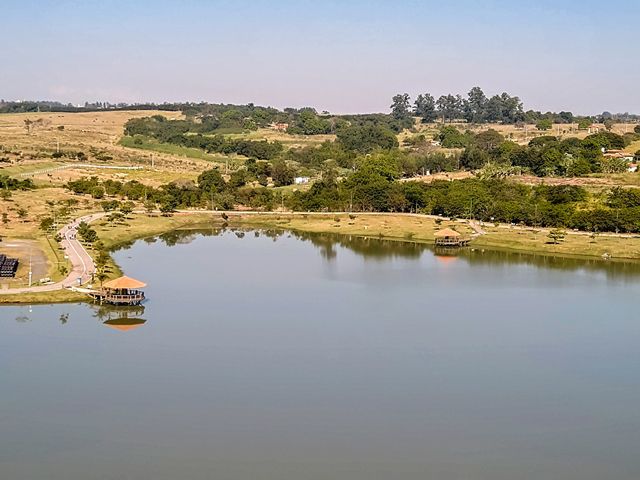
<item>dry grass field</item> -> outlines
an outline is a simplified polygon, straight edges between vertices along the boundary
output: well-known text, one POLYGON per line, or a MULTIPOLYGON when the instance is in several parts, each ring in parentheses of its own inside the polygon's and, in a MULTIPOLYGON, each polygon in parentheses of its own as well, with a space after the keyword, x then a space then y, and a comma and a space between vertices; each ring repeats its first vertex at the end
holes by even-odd
POLYGON ((336 136, 331 134, 323 135, 315 135, 311 136, 305 135, 291 135, 284 132, 265 128, 259 128, 258 130, 247 133, 237 134, 227 134, 226 136, 230 138, 240 138, 252 140, 266 140, 271 142, 278 141, 282 143, 287 147, 294 148, 317 145, 326 141, 332 141, 336 139, 336 136))
POLYGON ((74 113, 36 113, 0 114, 0 145, 11 148, 54 153, 59 145, 61 150, 96 148, 102 148, 108 150, 116 145, 123 132, 123 127, 127 120, 158 114, 174 119, 183 117, 180 112, 142 111, 121 111, 74 113), (43 124, 34 126, 29 133, 25 127, 25 120, 35 121, 41 120, 43 124))
MULTIPOLYGON (((491 129, 498 131, 506 138, 520 144, 525 144, 534 138, 547 135, 553 135, 563 138, 574 137, 582 139, 592 133, 606 130, 604 124, 594 124, 592 129, 588 130, 580 130, 577 123, 571 124, 560 124, 554 125, 552 129, 545 131, 540 131, 536 129, 535 125, 530 124, 520 127, 514 125, 492 124, 472 125, 464 123, 446 124, 452 125, 462 131, 468 130, 477 133, 491 129)), ((429 138, 434 136, 442 125, 442 123, 423 124, 416 122, 416 129, 419 133, 423 133, 429 138)), ((611 132, 621 134, 634 132, 634 127, 638 124, 625 123, 618 123, 613 126, 611 132)), ((632 144, 626 150, 630 152, 634 152, 640 149, 640 142, 636 142, 636 145, 632 144)), ((406 130, 400 135, 400 140, 414 135, 406 130)))
POLYGON ((146 179, 151 184, 159 184, 183 178, 194 179, 203 170, 211 165, 211 161, 167 153, 147 151, 125 147, 119 144, 127 119, 159 114, 172 118, 183 118, 179 112, 142 111, 109 111, 111 112, 0 114, 0 160, 0 173, 16 176, 77 164, 93 164, 97 166, 139 166, 143 170, 71 169, 42 173, 32 176, 37 184, 58 185, 72 179, 93 175, 103 179, 133 180, 146 179), (59 159, 51 157, 57 151, 69 154, 59 159), (77 158, 72 154, 82 151, 88 158, 77 158), (27 131, 25 121, 33 122, 27 131))
MULTIPOLYGON (((89 176, 122 181, 138 180, 154 186, 180 179, 195 179, 199 173, 216 163, 226 169, 235 169, 244 162, 244 158, 205 153, 201 151, 172 145, 149 142, 138 145, 122 140, 126 120, 159 114, 171 119, 184 118, 180 112, 138 110, 77 113, 52 113, 0 114, 0 172, 12 176, 31 177, 38 185, 58 186, 68 181, 89 176), (120 170, 93 168, 63 168, 75 164, 88 164, 97 166, 142 166, 141 170, 120 170), (58 151, 69 155, 56 159, 51 156, 58 151), (76 152, 83 152, 88 158, 74 158, 76 152), (31 122, 28 129, 26 122, 31 122)), ((260 129, 253 132, 238 134, 226 134, 232 138, 244 138, 255 140, 279 141, 289 148, 316 145, 328 140, 335 140, 335 135, 295 136, 269 129, 260 129)))

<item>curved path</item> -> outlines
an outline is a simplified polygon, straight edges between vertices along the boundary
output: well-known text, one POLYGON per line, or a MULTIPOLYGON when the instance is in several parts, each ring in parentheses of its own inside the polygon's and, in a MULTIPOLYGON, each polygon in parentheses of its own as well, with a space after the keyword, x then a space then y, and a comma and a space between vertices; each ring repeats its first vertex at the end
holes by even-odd
POLYGON ((104 216, 106 214, 101 212, 84 216, 74 220, 62 228, 58 233, 62 237, 61 246, 72 267, 70 272, 66 278, 59 282, 45 285, 4 289, 0 289, 0 295, 5 294, 14 294, 29 293, 48 292, 81 285, 92 279, 92 275, 95 271, 95 265, 92 258, 80 242, 76 238, 77 227, 82 222, 89 224, 104 216))

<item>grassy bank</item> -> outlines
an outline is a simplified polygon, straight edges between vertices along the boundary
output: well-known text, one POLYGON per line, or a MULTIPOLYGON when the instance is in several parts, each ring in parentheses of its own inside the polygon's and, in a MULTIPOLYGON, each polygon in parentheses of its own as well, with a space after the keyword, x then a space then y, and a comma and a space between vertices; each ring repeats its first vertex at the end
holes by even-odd
POLYGON ((454 227, 461 233, 469 235, 473 232, 466 224, 448 221, 437 222, 434 218, 417 216, 381 215, 359 214, 277 214, 251 215, 238 213, 229 215, 229 223, 240 226, 252 226, 268 228, 275 227, 285 229, 315 233, 331 233, 398 240, 432 242, 436 231, 446 227, 454 227))
MULTIPOLYGON (((283 228, 307 232, 334 233, 407 241, 431 243, 434 239, 434 233, 441 228, 450 227, 466 235, 470 235, 473 231, 465 221, 439 221, 430 217, 403 215, 376 215, 360 214, 350 216, 346 214, 334 215, 246 215, 238 214, 229 216, 231 221, 240 225, 283 228)), ((593 237, 583 232, 566 232, 565 238, 556 244, 551 243, 546 229, 521 229, 504 225, 482 227, 486 234, 472 240, 472 246, 492 249, 509 250, 560 256, 583 257, 594 257, 601 258, 605 253, 613 259, 640 260, 640 237, 632 236, 617 236, 604 234, 593 237)))
POLYGON ((612 259, 640 260, 640 237, 634 236, 617 236, 604 234, 595 236, 582 232, 567 232, 565 238, 557 244, 551 243, 548 237, 549 230, 543 230, 530 228, 524 229, 518 229, 502 226, 486 228, 487 234, 480 237, 474 241, 472 245, 495 249, 505 249, 550 255, 563 256, 597 257, 601 259, 604 254, 612 259))
POLYGON ((0 305, 30 305, 39 304, 62 303, 73 303, 86 302, 90 300, 88 296, 83 294, 64 289, 49 292, 31 293, 8 295, 0 295, 0 305))
POLYGON ((92 225, 99 237, 103 242, 106 248, 111 250, 138 239, 156 235, 192 225, 208 223, 214 220, 220 223, 222 221, 220 215, 217 214, 193 212, 194 213, 177 213, 167 217, 159 215, 150 216, 142 214, 137 214, 128 219, 125 224, 112 225, 105 221, 98 221, 92 225))
POLYGON ((227 157, 220 155, 209 154, 200 149, 180 146, 174 144, 157 142, 146 138, 123 136, 118 143, 124 147, 155 152, 172 155, 210 161, 212 162, 223 163, 227 160, 227 157))

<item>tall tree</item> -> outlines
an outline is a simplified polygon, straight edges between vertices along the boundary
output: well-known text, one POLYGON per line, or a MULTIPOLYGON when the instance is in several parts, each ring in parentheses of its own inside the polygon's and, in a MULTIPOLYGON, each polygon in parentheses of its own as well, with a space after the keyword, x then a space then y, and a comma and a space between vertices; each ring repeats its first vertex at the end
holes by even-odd
POLYGON ((418 95, 414 103, 414 115, 421 117, 423 122, 427 123, 432 122, 437 118, 436 105, 434 97, 428 93, 418 95))
POLYGON ((497 123, 503 121, 503 103, 502 98, 498 95, 493 95, 486 103, 486 121, 491 122, 497 123))
POLYGON ((460 95, 456 95, 448 94, 440 97, 436 103, 438 110, 439 115, 443 118, 443 122, 449 121, 450 122, 457 118, 462 117, 462 107, 463 103, 460 95))
POLYGON ((485 113, 487 98, 481 88, 476 86, 469 91, 467 100, 464 103, 464 116, 467 121, 471 123, 480 123, 485 121, 485 113))
POLYGON ((220 192, 224 190, 226 186, 225 181, 218 169, 214 168, 213 169, 207 170, 200 174, 197 180, 198 182, 198 187, 202 190, 208 193, 213 193, 220 192))
POLYGON ((410 96, 406 93, 402 94, 398 94, 392 97, 392 103, 390 107, 392 111, 392 115, 395 119, 399 120, 403 120, 410 117, 410 96))
POLYGON ((502 93, 500 97, 502 102, 502 111, 503 121, 509 123, 515 123, 524 119, 523 105, 519 97, 515 96, 512 97, 506 93, 502 93))

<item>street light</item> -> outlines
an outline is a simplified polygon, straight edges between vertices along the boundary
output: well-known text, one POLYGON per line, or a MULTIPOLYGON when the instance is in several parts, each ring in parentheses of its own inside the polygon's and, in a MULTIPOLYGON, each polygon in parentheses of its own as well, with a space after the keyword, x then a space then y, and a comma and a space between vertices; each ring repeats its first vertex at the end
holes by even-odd
POLYGON ((32 261, 31 248, 29 251, 29 265, 28 280, 28 284, 30 288, 32 285, 32 261))

